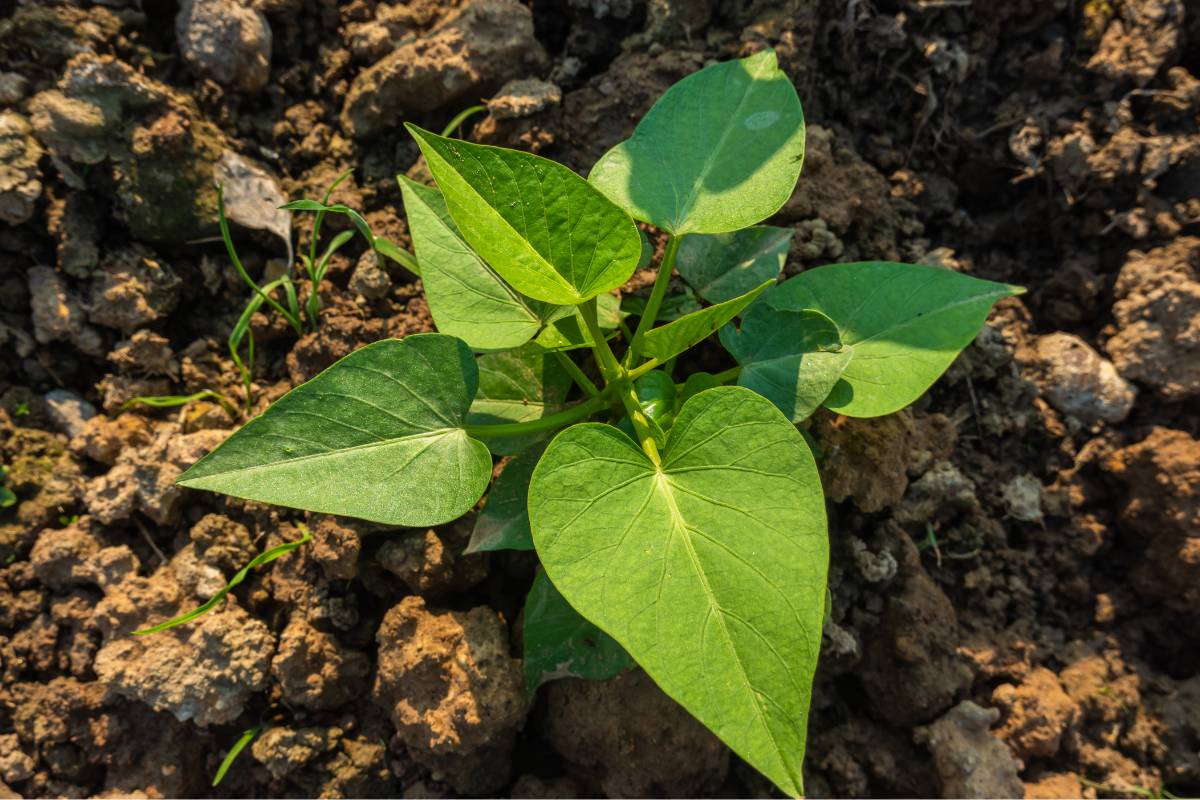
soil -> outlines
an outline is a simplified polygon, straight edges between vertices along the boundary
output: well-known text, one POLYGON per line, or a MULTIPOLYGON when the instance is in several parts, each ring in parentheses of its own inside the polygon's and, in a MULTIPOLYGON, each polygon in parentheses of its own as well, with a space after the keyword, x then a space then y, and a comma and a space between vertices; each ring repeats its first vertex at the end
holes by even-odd
MULTIPOLYGON (((473 140, 533 150, 585 172, 674 81, 708 63, 773 47, 802 96, 809 126, 806 167, 794 196, 771 222, 796 228, 788 274, 829 261, 913 260, 1029 287, 1028 295, 1001 301, 984 330, 925 399, 890 419, 861 421, 820 414, 811 422, 831 500, 831 608, 815 695, 805 782, 810 796, 1200 796, 1200 58, 1200 3, 1190 0, 956 2, 940 0, 352 0, 110 0, 65 4, 0 0, 0 453, 17 504, 0 512, 0 796, 770 796, 774 790, 636 672, 604 685, 556 681, 527 703, 520 679, 518 615, 535 566, 529 554, 463 555, 472 519, 430 530, 399 530, 295 513, 174 487, 173 478, 243 421, 210 400, 172 411, 122 407, 133 396, 216 391, 240 401, 243 391, 224 342, 249 296, 216 239, 214 176, 238 175, 238 192, 314 198, 345 168, 356 169, 333 197, 363 211, 377 233, 408 246, 395 174, 426 174, 402 121, 438 128, 481 96, 492 100, 463 130, 473 140), (253 553, 296 537, 306 521, 315 542, 253 573, 216 612, 191 625, 143 639, 128 633, 210 598, 253 553), (244 729, 263 728, 216 789, 210 777, 244 729)), ((275 316, 255 314, 254 410, 364 343, 432 328, 419 288, 402 270, 381 271, 356 241, 331 262, 319 330, 298 338, 275 316)), ((312 222, 243 211, 233 214, 241 256, 252 275, 274 274, 312 222)), ((697 355, 696 366, 721 364, 715 345, 697 355)))

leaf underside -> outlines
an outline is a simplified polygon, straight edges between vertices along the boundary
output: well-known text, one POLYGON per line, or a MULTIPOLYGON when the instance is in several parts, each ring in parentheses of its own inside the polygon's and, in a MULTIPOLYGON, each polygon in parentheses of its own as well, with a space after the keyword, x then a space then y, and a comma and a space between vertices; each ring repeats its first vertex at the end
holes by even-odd
POLYGON ((805 131, 803 113, 793 84, 777 65, 774 51, 766 50, 747 58, 710 66, 679 81, 662 96, 640 122, 631 138, 610 149, 594 166, 588 180, 634 217, 673 234, 730 232, 755 224, 774 214, 790 198, 802 166, 805 131))
POLYGON ((529 153, 444 138, 407 124, 423 153, 459 232, 472 248, 516 290, 533 299, 561 305, 574 305, 620 286, 632 275, 642 252, 641 236, 630 217, 586 181, 565 166, 529 153))
POLYGON ((469 437, 462 426, 479 379, 473 355, 462 341, 440 334, 418 334, 402 340, 382 340, 350 354, 311 380, 291 391, 185 472, 177 481, 182 486, 219 492, 241 498, 318 512, 345 515, 393 525, 434 525, 454 519, 468 511, 484 492, 491 475, 491 458, 485 445, 469 437))
POLYGON ((674 698, 740 755, 790 795, 799 796, 811 686, 820 646, 828 556, 824 502, 814 459, 799 432, 767 400, 741 387, 722 387, 699 393, 684 404, 668 438, 660 470, 629 438, 607 425, 581 424, 564 431, 553 440, 533 474, 529 509, 535 547, 551 580, 575 609, 618 641, 670 697, 674 698))

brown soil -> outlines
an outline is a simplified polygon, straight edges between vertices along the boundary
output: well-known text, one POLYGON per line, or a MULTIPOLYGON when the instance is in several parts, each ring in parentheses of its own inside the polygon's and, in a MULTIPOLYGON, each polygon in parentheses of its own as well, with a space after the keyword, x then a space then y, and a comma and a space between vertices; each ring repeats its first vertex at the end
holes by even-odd
MULTIPOLYGON (((223 341, 248 297, 215 235, 213 177, 233 168, 286 197, 315 196, 344 168, 357 170, 333 198, 363 210, 378 233, 408 245, 395 174, 423 172, 402 120, 437 128, 479 97, 495 98, 465 134, 476 140, 534 150, 584 171, 677 79, 709 63, 772 46, 799 89, 810 125, 805 176, 774 222, 797 229, 789 273, 828 261, 916 260, 1029 287, 1029 294, 1002 302, 979 337, 924 400, 891 419, 863 422, 821 415, 812 424, 831 498, 832 608, 814 701, 806 782, 811 796, 1184 796, 1200 794, 1200 6, 1190 0, 962 3, 933 0, 392 0, 201 0, 51 4, 0 1, 0 456, 18 503, 0 514, 0 796, 62 796, 762 796, 773 790, 635 672, 604 686, 560 681, 525 703, 515 625, 534 565, 528 554, 462 555, 471 522, 405 532, 337 519, 307 519, 315 542, 251 576, 219 610, 193 625, 143 639, 126 634, 210 597, 253 553, 296 536, 297 514, 174 487, 173 478, 240 422, 213 402, 174 412, 121 409, 131 396, 215 390, 242 397, 223 341), (264 727, 216 790, 210 777, 241 731, 264 727)), ((356 243, 330 266, 320 330, 297 339, 279 319, 257 314, 256 409, 365 342, 431 328, 420 290, 402 271, 381 273, 356 243)), ((279 219, 240 218, 236 237, 252 274, 280 268, 279 219)))

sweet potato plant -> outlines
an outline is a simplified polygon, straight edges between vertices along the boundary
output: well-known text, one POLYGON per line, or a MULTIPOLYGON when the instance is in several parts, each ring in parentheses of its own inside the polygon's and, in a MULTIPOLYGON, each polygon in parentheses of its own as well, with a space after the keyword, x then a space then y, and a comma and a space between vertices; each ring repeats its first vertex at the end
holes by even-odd
POLYGON ((528 686, 559 676, 610 677, 635 664, 783 792, 799 796, 810 695, 825 615, 828 548, 825 502, 812 449, 799 427, 820 406, 854 418, 888 414, 916 401, 978 332, 995 300, 1021 291, 944 269, 885 262, 838 264, 810 269, 779 283, 791 231, 762 225, 792 195, 804 156, 805 125, 797 93, 770 51, 697 71, 667 91, 628 138, 605 154, 585 180, 561 164, 527 153, 446 138, 410 125, 438 188, 400 179, 419 270, 438 333, 381 341, 356 351, 282 398, 185 473, 180 484, 253 500, 401 526, 439 525, 469 513, 488 490, 495 456, 508 458, 477 519, 471 550, 534 549, 542 566, 524 608, 524 646, 528 686), (614 297, 652 250, 634 220, 666 233, 665 250, 649 298, 614 297), (686 352, 716 334, 733 361, 723 372, 682 374, 686 352), (667 294, 676 269, 689 289, 667 294))

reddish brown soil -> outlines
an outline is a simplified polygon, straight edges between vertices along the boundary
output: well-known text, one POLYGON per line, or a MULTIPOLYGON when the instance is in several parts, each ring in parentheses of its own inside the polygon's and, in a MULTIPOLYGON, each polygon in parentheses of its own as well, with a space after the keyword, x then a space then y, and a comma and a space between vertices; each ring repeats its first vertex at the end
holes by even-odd
MULTIPOLYGON (((0 512, 0 796, 739 796, 773 791, 637 672, 604 685, 559 681, 524 703, 516 622, 536 564, 529 554, 462 555, 471 519, 430 531, 386 530, 342 519, 308 519, 315 542, 251 576, 218 611, 191 626, 145 639, 126 634, 207 598, 258 550, 296 537, 297 514, 173 487, 175 476, 240 422, 213 402, 177 412, 121 411, 130 396, 212 390, 242 397, 223 341, 249 296, 213 236, 213 167, 231 153, 257 162, 288 196, 315 196, 345 167, 357 170, 334 197, 364 211, 378 233, 408 245, 394 174, 423 171, 402 120, 434 127, 512 78, 544 78, 557 86, 520 90, 466 130, 471 139, 534 150, 584 171, 676 80, 710 62, 773 46, 799 90, 810 123, 805 170, 796 193, 772 222, 797 228, 789 272, 836 260, 920 260, 1030 289, 1000 304, 983 332, 925 399, 889 420, 857 421, 821 414, 811 424, 831 501, 832 609, 814 701, 806 780, 811 796, 1196 796, 1200 790, 1200 3, 1185 0, 959 2, 952 0, 408 0, 187 0, 177 34, 178 3, 0 3, 0 458, 19 503, 0 512), (242 730, 264 726, 216 790, 210 776, 242 730)), ((256 409, 365 342, 431 328, 420 290, 399 270, 382 276, 354 243, 330 268, 320 329, 298 339, 278 318, 257 315, 256 409)), ((248 270, 276 269, 284 246, 269 233, 237 229, 248 270)), ((712 347, 695 364, 720 363, 712 347)))

